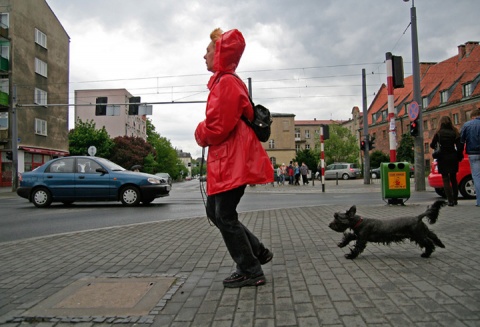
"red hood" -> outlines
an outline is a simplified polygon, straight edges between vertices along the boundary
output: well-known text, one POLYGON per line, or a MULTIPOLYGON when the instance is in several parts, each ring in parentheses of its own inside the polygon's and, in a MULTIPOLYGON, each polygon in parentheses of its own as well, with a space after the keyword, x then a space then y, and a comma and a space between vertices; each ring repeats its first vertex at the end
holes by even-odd
POLYGON ((241 32, 236 29, 233 29, 222 34, 221 38, 216 41, 216 45, 214 57, 214 66, 215 74, 210 78, 209 88, 211 82, 216 80, 219 74, 230 73, 234 73, 239 63, 244 50, 246 45, 244 38, 241 32))

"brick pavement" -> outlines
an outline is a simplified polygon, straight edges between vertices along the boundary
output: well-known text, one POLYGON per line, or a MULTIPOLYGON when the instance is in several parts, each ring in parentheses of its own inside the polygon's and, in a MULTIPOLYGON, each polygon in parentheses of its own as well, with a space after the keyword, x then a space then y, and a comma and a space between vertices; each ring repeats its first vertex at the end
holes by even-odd
MULTIPOLYGON (((346 207, 329 205, 242 213, 240 219, 276 253, 273 261, 264 266, 268 284, 257 288, 223 289, 222 280, 235 268, 218 231, 203 217, 150 223, 59 235, 0 244, 0 325, 9 326, 81 326, 216 326, 480 326, 480 240, 480 212, 473 201, 461 201, 460 206, 443 208, 438 221, 432 228, 446 245, 446 249, 437 249, 429 260, 420 257, 421 250, 410 242, 389 246, 369 244, 363 254, 354 261, 345 259, 342 255, 348 251, 335 246, 342 236, 327 227, 335 211, 344 211, 346 207), (177 276, 177 286, 145 316, 29 316, 24 313, 80 278, 107 277, 139 277, 144 276, 177 276)), ((379 218, 416 214, 425 211, 426 203, 410 203, 406 206, 357 205, 358 214, 379 218)))

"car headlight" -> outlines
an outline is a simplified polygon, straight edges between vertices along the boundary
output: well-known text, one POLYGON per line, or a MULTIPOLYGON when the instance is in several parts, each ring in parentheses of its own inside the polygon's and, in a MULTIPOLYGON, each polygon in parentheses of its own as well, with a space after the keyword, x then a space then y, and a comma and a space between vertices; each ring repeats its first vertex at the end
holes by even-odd
POLYGON ((148 182, 152 184, 161 184, 162 182, 162 180, 155 178, 151 177, 147 179, 148 182))

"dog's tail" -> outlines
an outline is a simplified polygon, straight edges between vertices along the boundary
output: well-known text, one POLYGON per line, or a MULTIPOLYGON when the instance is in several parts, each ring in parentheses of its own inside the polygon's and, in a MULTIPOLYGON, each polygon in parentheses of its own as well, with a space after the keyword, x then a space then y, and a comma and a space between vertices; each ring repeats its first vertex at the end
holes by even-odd
POLYGON ((432 224, 436 223, 441 208, 447 204, 447 202, 442 200, 436 200, 430 207, 429 205, 427 209, 425 212, 418 216, 419 221, 420 220, 424 217, 427 217, 430 224, 432 224))

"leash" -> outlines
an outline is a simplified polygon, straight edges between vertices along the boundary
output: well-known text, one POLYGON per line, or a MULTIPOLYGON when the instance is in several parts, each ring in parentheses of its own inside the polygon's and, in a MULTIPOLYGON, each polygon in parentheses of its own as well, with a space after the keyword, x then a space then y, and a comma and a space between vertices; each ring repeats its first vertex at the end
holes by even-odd
MULTIPOLYGON (((202 174, 204 162, 205 158, 204 159, 205 153, 205 149, 203 146, 202 151, 202 157, 200 165, 200 179, 199 177, 200 182, 199 183, 200 191, 205 208, 206 208, 206 202, 205 198, 208 197, 206 193, 205 186, 205 184, 202 179, 202 174)), ((208 217, 207 215, 207 219, 210 225, 212 226, 212 223, 208 217)))

